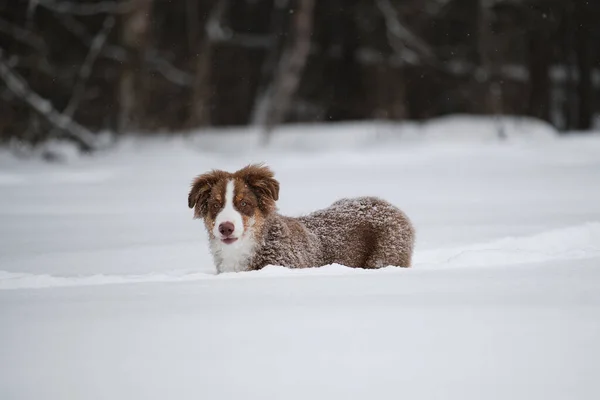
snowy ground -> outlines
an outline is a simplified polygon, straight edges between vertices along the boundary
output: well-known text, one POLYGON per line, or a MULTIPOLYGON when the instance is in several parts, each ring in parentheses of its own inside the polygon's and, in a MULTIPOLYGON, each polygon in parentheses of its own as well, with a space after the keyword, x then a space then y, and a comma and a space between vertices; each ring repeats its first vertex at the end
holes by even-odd
POLYGON ((443 119, 422 129, 432 140, 420 140, 409 132, 399 138, 391 127, 357 124, 344 139, 345 126, 329 132, 314 128, 310 139, 292 135, 275 139, 270 150, 258 151, 243 137, 156 140, 125 144, 118 151, 59 164, 17 160, 0 151, 0 399, 490 399, 600 399, 600 135, 556 139, 540 128, 507 129, 509 140, 500 144, 483 126, 443 119), (370 194, 384 197, 404 209, 419 229, 414 269, 352 270, 339 266, 297 272, 273 266, 258 272, 215 276, 201 222, 194 221, 185 201, 191 177, 213 167, 235 169, 250 161, 268 161, 282 183, 279 206, 281 212, 294 215, 327 205, 339 197, 370 194))

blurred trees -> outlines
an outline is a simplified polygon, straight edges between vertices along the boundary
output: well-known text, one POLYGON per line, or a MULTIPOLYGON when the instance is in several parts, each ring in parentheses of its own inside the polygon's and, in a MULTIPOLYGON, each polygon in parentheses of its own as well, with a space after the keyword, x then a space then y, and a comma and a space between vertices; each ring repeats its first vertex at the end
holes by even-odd
POLYGON ((68 136, 85 147, 94 147, 89 131, 146 132, 213 126, 258 124, 268 129, 282 122, 375 119, 421 119, 451 113, 531 115, 549 121, 560 129, 588 129, 600 109, 600 2, 578 0, 115 0, 0 0, 0 140, 15 138, 32 143, 51 136, 68 136))

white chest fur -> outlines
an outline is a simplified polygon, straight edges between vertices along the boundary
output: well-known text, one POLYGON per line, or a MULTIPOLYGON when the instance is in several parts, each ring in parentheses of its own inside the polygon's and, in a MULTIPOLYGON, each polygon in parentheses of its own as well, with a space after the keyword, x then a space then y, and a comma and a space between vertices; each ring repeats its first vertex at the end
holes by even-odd
POLYGON ((210 246, 214 259, 218 273, 233 272, 241 272, 247 270, 249 262, 254 254, 256 246, 256 243, 254 239, 251 235, 244 235, 234 243, 226 244, 217 239, 212 239, 210 242, 210 246))

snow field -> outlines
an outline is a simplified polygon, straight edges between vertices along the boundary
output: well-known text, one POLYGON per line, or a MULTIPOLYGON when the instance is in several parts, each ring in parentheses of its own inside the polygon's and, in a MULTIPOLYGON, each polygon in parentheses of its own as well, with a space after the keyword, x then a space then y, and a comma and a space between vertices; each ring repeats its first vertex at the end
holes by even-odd
POLYGON ((557 138, 544 124, 505 122, 508 141, 496 142, 496 128, 482 120, 459 117, 400 127, 378 124, 291 127, 287 137, 277 136, 269 149, 260 150, 235 138, 212 135, 172 139, 133 140, 112 151, 89 158, 70 157, 64 165, 22 160, 0 153, 0 399, 333 399, 595 399, 600 397, 600 204, 600 136, 557 138), (212 168, 234 169, 252 161, 267 161, 281 182, 280 212, 291 215, 309 212, 344 196, 379 195, 404 209, 418 229, 415 265, 413 269, 356 270, 337 265, 307 270, 294 270, 273 266, 257 272, 215 275, 201 222, 193 220, 185 201, 191 177, 212 168), (306 139, 293 130, 311 129, 306 139), (446 141, 446 132, 462 139, 446 141))

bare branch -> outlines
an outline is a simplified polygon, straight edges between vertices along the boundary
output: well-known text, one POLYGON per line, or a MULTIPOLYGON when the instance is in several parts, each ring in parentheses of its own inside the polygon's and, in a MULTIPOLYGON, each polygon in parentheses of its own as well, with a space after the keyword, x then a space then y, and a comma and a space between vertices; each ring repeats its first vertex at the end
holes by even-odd
POLYGON ((208 19, 206 26, 206 32, 209 38, 213 42, 222 43, 226 43, 248 48, 269 48, 275 40, 274 36, 268 35, 248 34, 235 32, 222 24, 222 20, 229 3, 228 0, 221 0, 215 5, 208 19))
POLYGON ((129 11, 134 7, 134 2, 130 1, 120 2, 122 1, 101 1, 94 3, 82 3, 71 1, 38 0, 37 0, 38 5, 46 8, 54 12, 82 16, 87 16, 105 13, 112 14, 124 13, 129 11))
MULTIPOLYGON (((406 47, 412 47, 422 55, 428 58, 433 58, 434 53, 428 44, 418 37, 407 28, 404 25, 400 20, 396 10, 390 0, 376 0, 377 5, 384 18, 388 36, 389 43, 397 54, 399 55, 406 52, 406 47)), ((414 62, 413 58, 410 57, 406 60, 409 64, 414 62)))
MULTIPOLYGON (((85 25, 70 15, 60 15, 58 18, 59 22, 71 33, 84 44, 89 47, 92 43, 93 39, 93 35, 88 31, 85 25)), ((102 49, 101 55, 119 62, 126 62, 128 58, 127 52, 124 48, 110 44, 106 44, 102 49)))
POLYGON ((199 9, 197 0, 186 0, 186 26, 189 52, 193 52, 195 49, 195 44, 200 38, 200 31, 198 21, 199 9))
POLYGON ((85 86, 90 75, 94 64, 107 38, 109 33, 115 25, 115 16, 108 16, 105 20, 103 26, 94 39, 84 62, 81 67, 78 79, 68 104, 63 113, 67 116, 72 117, 77 107, 84 92, 85 86))
POLYGON ((223 27, 221 22, 228 6, 228 0, 219 0, 214 6, 211 11, 206 24, 205 28, 208 36, 210 40, 216 41, 227 40, 231 36, 231 32, 223 27))
POLYGON ((264 124, 265 130, 264 141, 268 142, 274 128, 284 121, 290 105, 300 83, 311 48, 311 37, 315 0, 300 0, 298 4, 292 25, 293 31, 293 36, 283 52, 272 83, 266 94, 268 98, 265 102, 264 121, 257 121, 264 124))
POLYGON ((194 81, 193 75, 177 68, 166 59, 160 56, 157 51, 153 49, 149 49, 145 55, 145 60, 152 69, 160 73, 161 75, 172 83, 181 86, 191 86, 194 81))
MULTIPOLYGON (((172 83, 179 86, 192 86, 194 79, 192 75, 175 67, 167 60, 159 55, 157 50, 149 49, 145 55, 145 60, 148 64, 150 68, 159 73, 166 79, 172 83)), ((92 46, 93 37, 84 25, 72 17, 66 15, 58 17, 63 26, 79 39, 83 43, 88 46, 92 46)), ((130 56, 126 49, 117 45, 107 44, 102 48, 100 55, 107 58, 123 63, 127 62, 130 56)))
MULTIPOLYGON (((116 18, 111 15, 106 17, 103 26, 93 40, 87 55, 80 69, 77 81, 74 88, 70 99, 66 107, 63 112, 63 115, 69 118, 72 118, 81 101, 81 98, 85 91, 85 87, 91 73, 93 65, 95 62, 107 38, 109 33, 115 24, 116 18)), ((56 135, 58 131, 58 127, 54 127, 50 132, 50 136, 56 135)))
POLYGON ((47 118, 49 122, 58 128, 62 131, 66 132, 71 139, 77 142, 84 151, 91 151, 97 147, 97 143, 95 135, 86 128, 80 125, 67 116, 62 114, 55 109, 49 101, 43 98, 32 90, 27 83, 17 72, 13 71, 4 58, 2 49, 0 52, 0 76, 5 82, 8 88, 27 103, 35 110, 47 118))
POLYGON ((275 40, 275 38, 271 36, 266 35, 250 34, 234 33, 232 37, 225 42, 242 47, 251 48, 258 48, 262 49, 269 48, 275 40))
POLYGON ((47 48, 46 44, 42 38, 34 33, 26 29, 24 29, 0 17, 0 32, 3 32, 9 35, 14 39, 23 43, 33 48, 38 51, 43 53, 47 52, 47 48))
MULTIPOLYGON (((29 55, 31 56, 20 56, 16 58, 16 62, 9 64, 13 68, 26 69, 31 71, 35 70, 41 72, 51 78, 60 80, 63 79, 72 79, 74 74, 70 73, 70 70, 65 68, 61 69, 54 65, 50 64, 46 58, 39 58, 29 55)), ((14 56, 10 58, 13 61, 14 56)))
POLYGON ((27 29, 31 29, 33 24, 33 18, 38 5, 38 0, 28 0, 28 5, 26 15, 26 21, 25 26, 27 29))
MULTIPOLYGON (((274 40, 261 67, 261 76, 258 89, 256 93, 256 97, 254 101, 254 107, 252 111, 251 122, 254 125, 264 124, 269 104, 269 91, 273 74, 276 69, 281 53, 281 47, 278 42, 274 40)), ((271 15, 271 22, 270 33, 276 37, 285 31, 285 27, 286 21, 285 14, 288 14, 289 0, 275 0, 271 15)))

